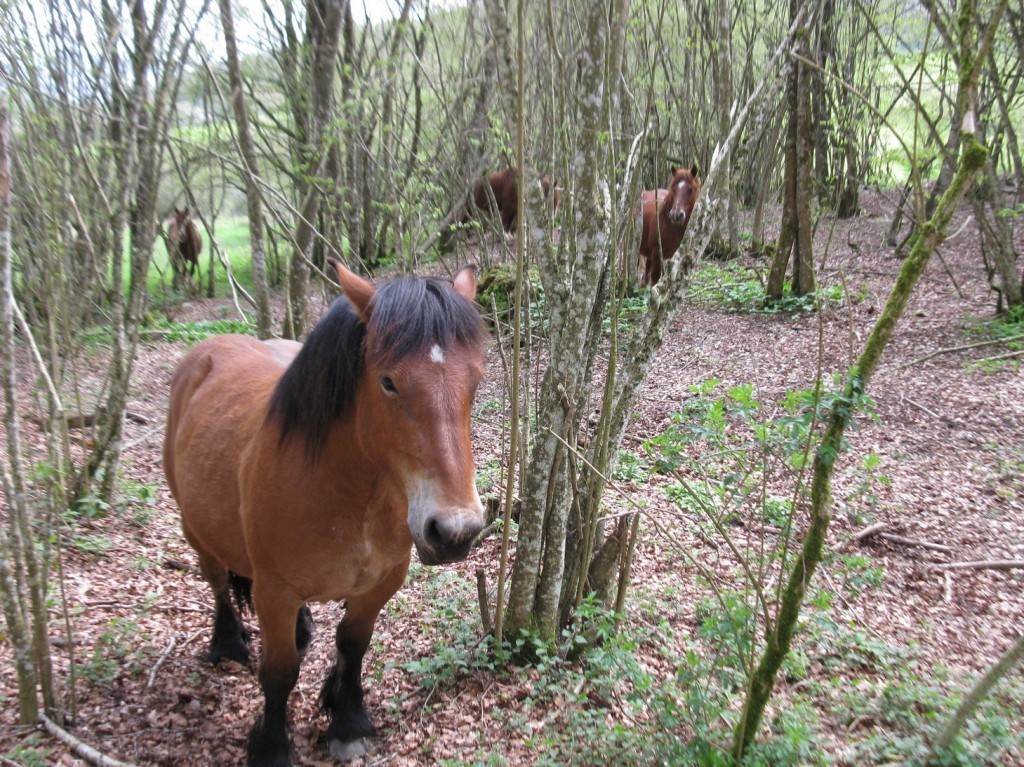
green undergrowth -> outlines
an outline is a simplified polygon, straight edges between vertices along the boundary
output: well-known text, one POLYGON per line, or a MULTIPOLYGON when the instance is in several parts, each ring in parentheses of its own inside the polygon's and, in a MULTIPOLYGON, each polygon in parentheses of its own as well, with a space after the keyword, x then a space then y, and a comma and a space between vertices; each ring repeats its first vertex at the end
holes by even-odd
MULTIPOLYGON (((400 594, 386 610, 415 611, 418 636, 406 638, 410 658, 396 666, 438 712, 451 700, 480 694, 481 732, 491 733, 461 756, 457 764, 514 764, 527 747, 535 765, 731 765, 731 740, 751 672, 759 653, 775 587, 787 557, 795 550, 804 508, 802 494, 775 490, 777 476, 792 479, 806 468, 821 426, 835 408, 852 407, 870 419, 871 401, 842 399, 837 378, 818 388, 788 393, 781 402, 762 402, 751 385, 726 386, 714 380, 695 385, 669 430, 645 444, 645 453, 622 452, 615 481, 646 482, 658 475, 679 514, 677 523, 718 546, 702 548, 710 566, 662 529, 657 548, 661 570, 694 572, 682 585, 677 577, 647 579, 631 587, 625 616, 614 616, 595 601, 585 601, 574 623, 563 630, 557 652, 526 635, 499 649, 482 633, 475 588, 450 572, 413 566, 410 577, 422 593, 413 604, 400 594), (765 581, 756 589, 722 559, 725 551, 740 552, 765 581)), ((949 666, 956 659, 927 657, 917 644, 898 645, 858 623, 848 605, 875 601, 888 576, 884 564, 863 550, 828 552, 807 597, 802 620, 757 740, 743 759, 746 766, 921 763, 933 733, 947 720, 976 676, 949 666)), ((939 764, 981 766, 1023 763, 1024 683, 1015 677, 1001 684, 939 764)), ((850 461, 836 494, 836 510, 859 522, 871 519, 888 482, 883 459, 870 452, 850 461)))
POLYGON ((1009 367, 1013 369, 1019 368, 1024 355, 1006 356, 1010 354, 1024 352, 1024 307, 1015 307, 1013 310, 987 321, 969 326, 966 331, 968 342, 979 342, 986 341, 997 342, 986 348, 978 361, 970 363, 970 368, 983 373, 996 373, 1009 367))
MULTIPOLYGON (((214 335, 233 333, 252 335, 254 331, 253 326, 243 320, 225 319, 201 320, 186 322, 174 322, 162 319, 157 319, 146 323, 141 330, 141 338, 145 341, 183 342, 192 345, 214 335)), ((84 331, 81 342, 88 346, 109 345, 113 340, 113 331, 109 325, 93 326, 84 331)))
POLYGON ((820 307, 829 308, 839 305, 843 299, 843 287, 839 284, 822 285, 813 293, 801 296, 794 294, 790 280, 784 283, 782 296, 776 300, 769 299, 765 293, 765 274, 763 269, 748 265, 737 260, 721 264, 704 262, 692 276, 687 295, 692 303, 735 313, 777 314, 811 312, 820 307))
MULTIPOLYGON (((680 619, 677 596, 647 587, 634 591, 627 619, 620 619, 588 600, 575 625, 562 631, 563 651, 553 655, 527 638, 499 651, 480 631, 468 594, 451 602, 451 579, 440 579, 438 596, 425 607, 433 649, 399 665, 437 710, 471 690, 498 690, 478 712, 492 734, 495 723, 516 746, 503 754, 498 742, 481 742, 458 760, 458 764, 509 765, 524 746, 532 751, 535 765, 625 765, 680 764, 714 767, 730 765, 729 745, 746 684, 744 626, 751 621, 741 594, 709 597, 698 606, 695 628, 680 619), (509 658, 527 648, 536 660, 531 666, 515 666, 509 658)), ((841 615, 826 592, 815 592, 783 672, 775 701, 761 734, 742 764, 751 767, 846 764, 918 763, 927 751, 927 736, 949 716, 973 681, 972 675, 926 662, 917 646, 895 646, 841 615)), ((1018 726, 1024 705, 1024 681, 1008 681, 982 708, 950 753, 942 755, 940 764, 965 766, 1019 763, 1024 754, 1024 735, 1018 726)))

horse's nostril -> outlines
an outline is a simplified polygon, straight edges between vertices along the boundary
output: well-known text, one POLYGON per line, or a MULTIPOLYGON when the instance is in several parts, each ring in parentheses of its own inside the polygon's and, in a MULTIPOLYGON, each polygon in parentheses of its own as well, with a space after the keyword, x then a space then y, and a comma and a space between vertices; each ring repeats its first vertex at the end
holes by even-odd
POLYGON ((424 536, 428 545, 434 549, 443 548, 446 544, 437 518, 431 518, 426 524, 424 532, 424 536))
POLYGON ((431 517, 426 523, 423 531, 425 542, 436 554, 446 558, 450 556, 464 557, 467 549, 482 527, 482 521, 472 517, 458 514, 431 517))

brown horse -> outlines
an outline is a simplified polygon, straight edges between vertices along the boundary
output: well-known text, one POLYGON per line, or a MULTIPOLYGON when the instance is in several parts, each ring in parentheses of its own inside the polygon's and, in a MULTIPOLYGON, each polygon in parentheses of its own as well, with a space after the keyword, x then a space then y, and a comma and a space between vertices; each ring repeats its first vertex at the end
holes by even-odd
MULTIPOLYGON (((518 212, 518 188, 519 170, 515 167, 509 167, 502 171, 496 172, 477 182, 474 187, 474 204, 480 211, 493 212, 495 205, 505 232, 513 232, 518 212)), ((552 182, 548 174, 544 174, 541 179, 545 199, 551 197, 552 182)), ((561 189, 555 185, 553 197, 553 209, 556 213, 560 204, 561 189)), ((469 219, 467 215, 463 223, 469 219)))
POLYGON ((259 621, 262 649, 259 677, 265 708, 249 733, 249 765, 289 765, 286 701, 297 680, 301 656, 312 636, 312 621, 306 602, 346 600, 345 616, 336 629, 337 659, 321 691, 321 703, 332 717, 326 737, 330 754, 345 760, 365 753, 375 730, 364 707, 360 668, 379 612, 404 581, 414 543, 423 564, 441 564, 464 559, 483 524, 483 509, 475 487, 469 413, 482 370, 483 322, 473 302, 477 283, 471 266, 460 271, 451 283, 437 278, 402 277, 376 287, 333 261, 344 294, 301 344, 280 340, 265 342, 241 335, 215 336, 199 344, 186 355, 173 374, 163 464, 171 491, 181 508, 183 530, 215 595, 215 619, 208 659, 248 660, 248 636, 230 597, 243 604, 249 595, 259 621))
POLYGON ((190 209, 187 207, 182 210, 175 208, 174 215, 169 224, 167 243, 168 256, 175 273, 185 278, 186 272, 190 281, 194 276, 198 265, 198 258, 202 250, 203 240, 200 232, 192 219, 190 209))
POLYGON ((653 287, 660 280, 664 262, 676 253, 686 230, 701 186, 697 167, 695 164, 690 170, 673 168, 667 189, 646 190, 641 193, 641 206, 642 228, 638 260, 638 270, 641 274, 639 284, 653 287))

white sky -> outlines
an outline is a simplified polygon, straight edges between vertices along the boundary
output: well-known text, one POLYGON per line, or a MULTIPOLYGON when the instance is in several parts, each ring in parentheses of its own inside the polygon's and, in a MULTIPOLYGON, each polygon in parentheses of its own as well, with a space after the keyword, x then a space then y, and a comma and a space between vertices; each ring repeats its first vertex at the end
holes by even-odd
MULTIPOLYGON (((240 51, 244 54, 261 49, 259 26, 264 15, 262 0, 232 0, 232 8, 240 51)), ((402 0, 351 0, 353 8, 353 16, 357 25, 362 23, 367 16, 374 23, 396 17, 401 10, 402 0)), ((215 1, 208 5, 206 14, 200 27, 199 36, 214 58, 220 60, 223 56, 223 39, 218 8, 215 1)), ((279 4, 274 0, 268 0, 271 7, 279 4)), ((301 8, 301 1, 295 4, 301 8)))

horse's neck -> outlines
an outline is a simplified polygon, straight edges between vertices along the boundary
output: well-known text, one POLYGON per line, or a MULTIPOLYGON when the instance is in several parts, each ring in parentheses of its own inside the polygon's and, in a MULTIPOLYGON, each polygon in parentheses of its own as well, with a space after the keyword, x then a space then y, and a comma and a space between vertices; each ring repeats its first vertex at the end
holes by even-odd
POLYGON ((656 205, 659 219, 665 223, 670 225, 669 214, 675 197, 671 195, 670 190, 664 189, 658 189, 656 192, 656 205))
POLYGON ((332 428, 317 468, 317 479, 334 487, 336 491, 348 498, 360 498, 359 502, 369 509, 375 510, 398 503, 406 504, 404 487, 377 461, 363 451, 356 436, 354 425, 354 412, 337 421, 332 428), (338 471, 338 466, 345 466, 343 471, 338 471))

